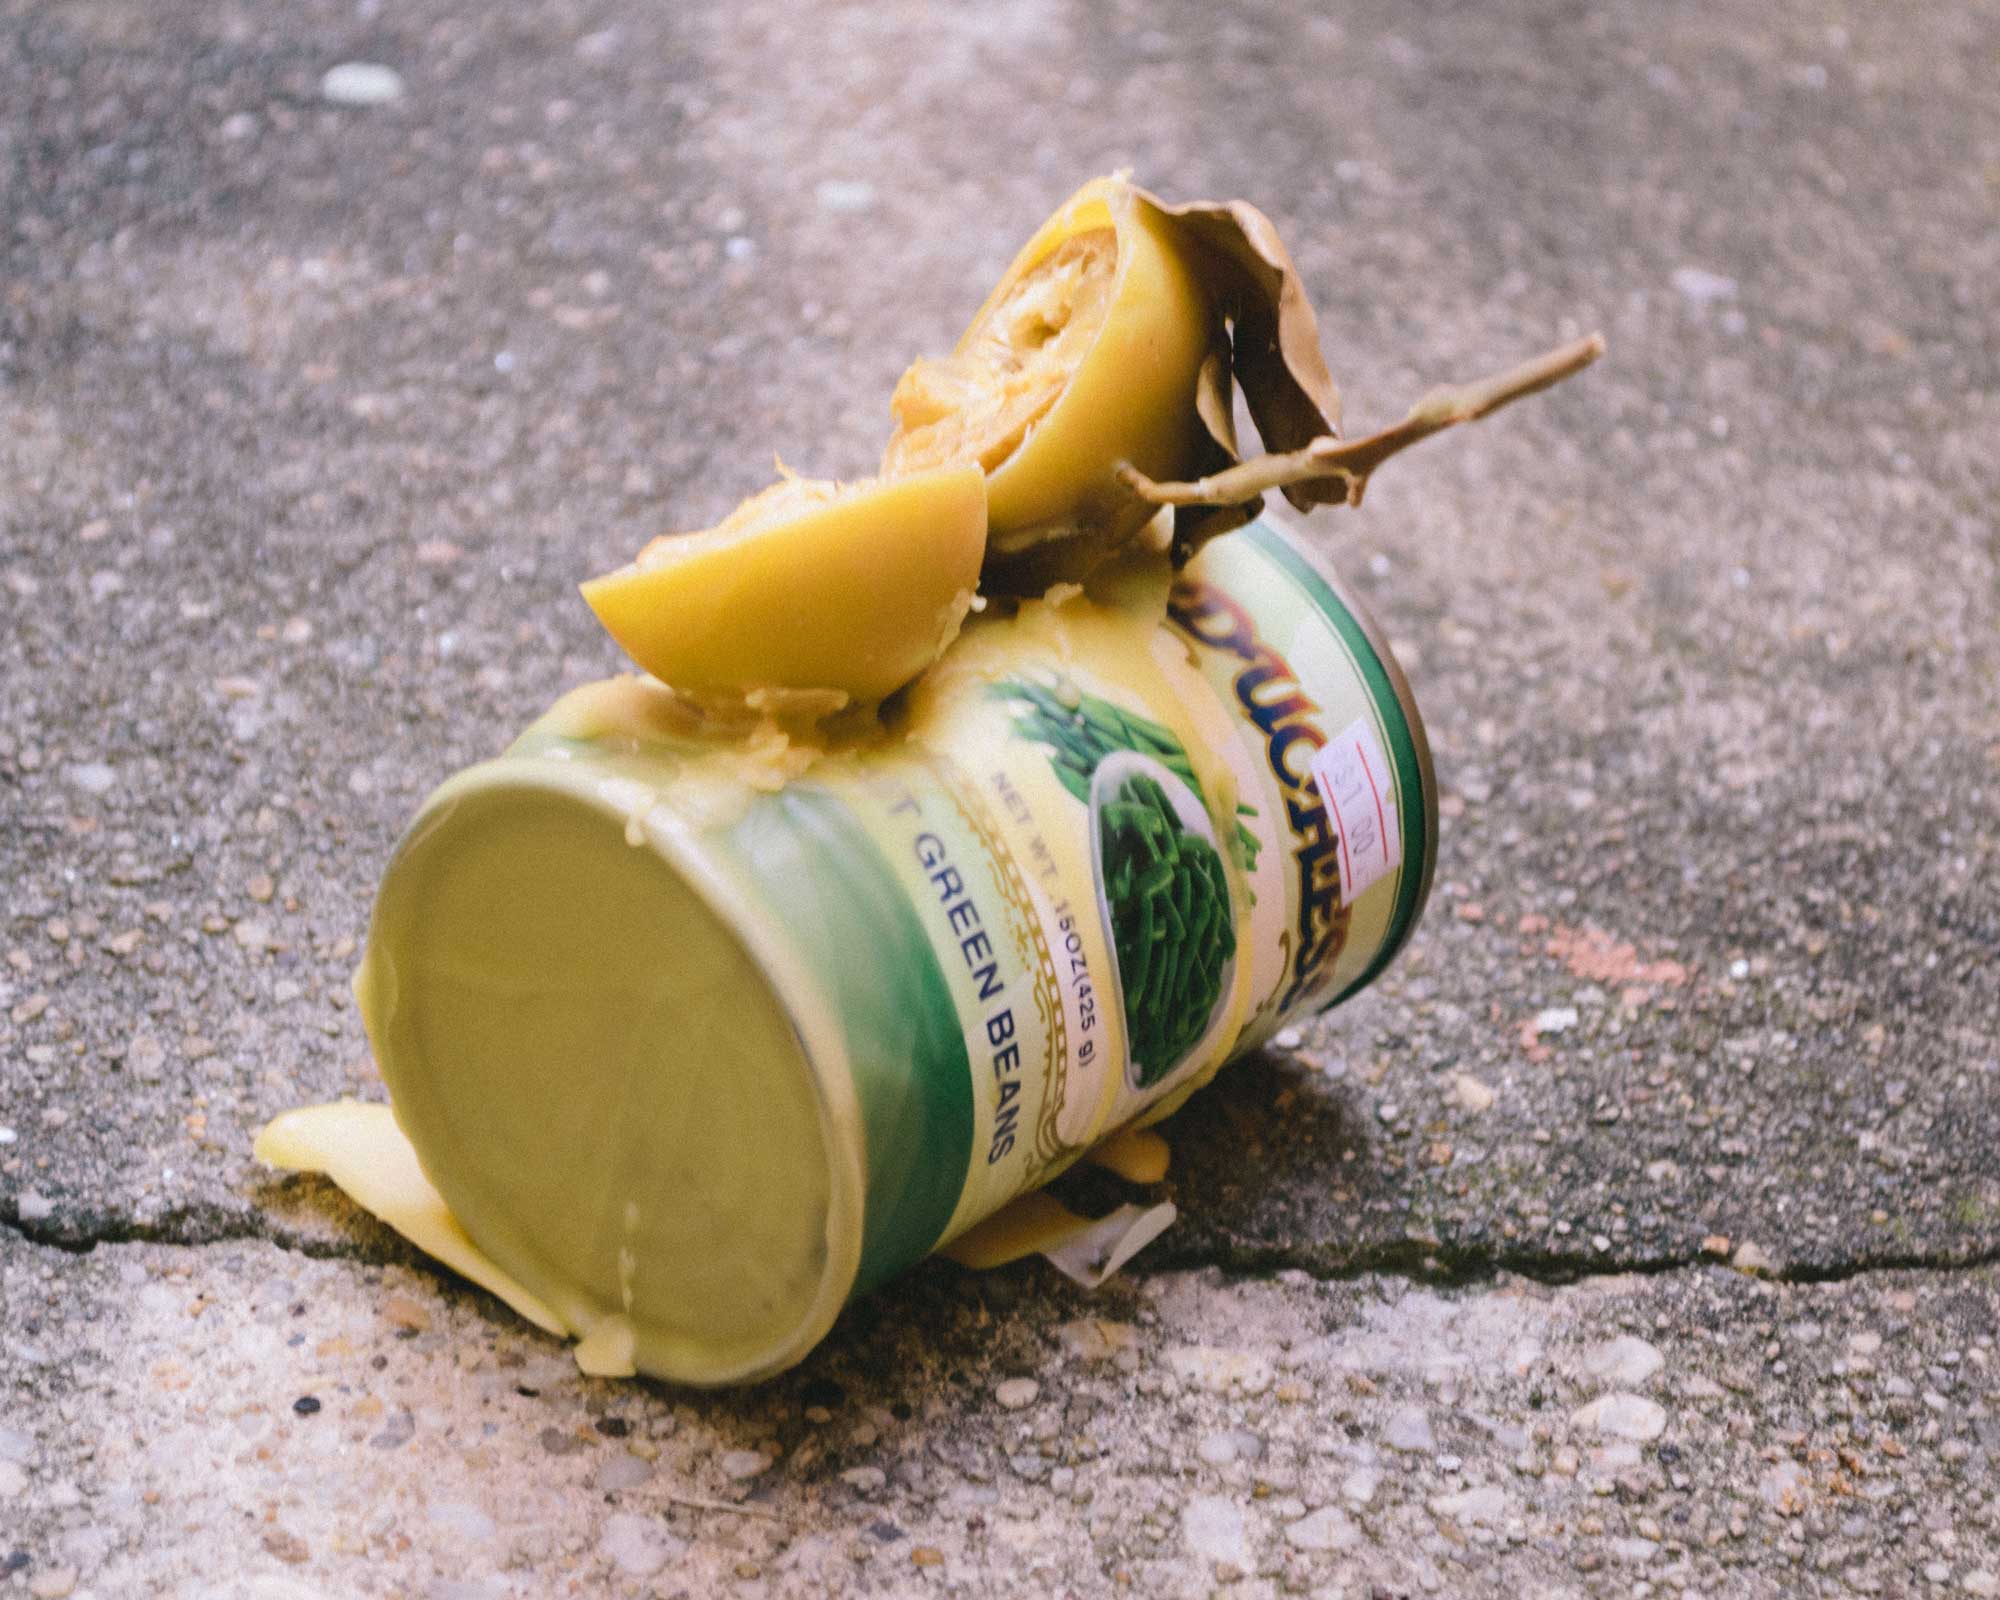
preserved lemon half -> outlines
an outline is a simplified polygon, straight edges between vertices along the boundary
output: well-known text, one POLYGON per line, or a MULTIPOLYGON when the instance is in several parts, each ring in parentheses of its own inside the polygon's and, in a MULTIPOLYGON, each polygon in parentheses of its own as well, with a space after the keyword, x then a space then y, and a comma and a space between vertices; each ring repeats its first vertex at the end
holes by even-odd
POLYGON ((1150 522, 1159 510, 1118 474, 1121 465, 1152 479, 1182 477, 1202 455, 1203 424, 1196 405, 1198 377, 1220 330, 1217 316, 1167 217, 1121 177, 1086 183, 1026 244, 949 356, 919 359, 903 376, 891 400, 897 427, 883 456, 883 473, 894 475, 949 463, 976 463, 988 476, 987 578, 990 588, 1034 593, 1051 581, 1081 577, 1150 522))
POLYGON ((989 530, 983 582, 990 591, 1032 596, 1059 582, 1082 581, 1172 506, 1172 532, 1151 528, 1181 566, 1208 540, 1250 520, 1269 491, 1282 491, 1296 508, 1358 503, 1372 470, 1430 433, 1480 416, 1566 377, 1603 352, 1601 337, 1578 340, 1480 383, 1434 388, 1401 422, 1358 440, 1340 437, 1340 404, 1299 274, 1269 218, 1245 201, 1166 203, 1118 175, 1089 182, 1048 220, 1017 257, 949 357, 920 359, 906 371, 891 400, 896 424, 882 466, 890 476, 950 462, 975 463, 988 474, 989 530), (1245 459, 1239 447, 1232 413, 1239 384, 1265 453, 1245 459))
POLYGON ((987 482, 977 465, 958 465, 848 485, 792 477, 752 497, 711 530, 656 538, 630 565, 582 584, 582 594, 603 625, 641 668, 678 689, 724 695, 770 689, 841 691, 859 703, 880 700, 922 672, 957 634, 976 591, 987 535, 987 482))

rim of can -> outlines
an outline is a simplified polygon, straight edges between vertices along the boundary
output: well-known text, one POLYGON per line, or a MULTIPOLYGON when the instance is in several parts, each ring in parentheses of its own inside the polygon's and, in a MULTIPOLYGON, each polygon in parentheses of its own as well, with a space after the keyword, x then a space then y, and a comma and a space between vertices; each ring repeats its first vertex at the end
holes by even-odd
MULTIPOLYGON (((860 1268, 865 1206, 864 1125, 844 1038, 827 1014, 827 1003, 802 977, 787 946, 744 910, 737 892, 699 846, 694 827, 662 806, 653 806, 642 818, 643 841, 704 905, 762 975, 773 999, 789 1022, 816 1089, 830 1187, 827 1223, 827 1270, 808 1310, 795 1329, 757 1358, 695 1370, 641 1369, 668 1381, 708 1388, 759 1381, 791 1366, 824 1338, 850 1297, 860 1268)), ((501 788, 538 789, 576 803, 622 834, 621 846, 629 851, 632 814, 590 773, 588 761, 569 762, 508 753, 455 773, 428 797, 394 849, 389 870, 426 826, 449 814, 468 791, 501 788)), ((570 1336, 578 1339, 589 1330, 571 1328, 570 1336)))
POLYGON ((1257 520, 1326 587, 1336 602, 1349 614, 1381 665, 1409 733, 1418 774, 1422 822, 1421 861, 1415 893, 1405 906, 1400 904, 1383 944, 1365 970, 1351 983, 1318 1008, 1323 1013, 1373 982, 1405 947, 1424 914, 1434 884, 1439 850, 1439 795, 1434 762, 1425 725, 1406 673, 1390 646, 1386 632, 1328 560, 1298 518, 1266 509, 1257 520))

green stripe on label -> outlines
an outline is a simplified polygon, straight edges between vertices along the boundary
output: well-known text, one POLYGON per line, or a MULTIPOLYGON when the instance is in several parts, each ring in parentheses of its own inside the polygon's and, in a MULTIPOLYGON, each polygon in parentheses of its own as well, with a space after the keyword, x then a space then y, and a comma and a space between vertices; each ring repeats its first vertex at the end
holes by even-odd
POLYGON ((1398 817, 1404 841, 1404 860, 1399 871, 1397 900, 1383 943, 1364 972, 1320 1009, 1327 1010, 1373 982, 1401 949, 1413 929, 1435 841, 1427 829, 1421 770, 1415 739, 1385 665, 1352 612, 1292 542, 1269 524, 1258 520, 1243 529, 1240 536, 1248 538, 1282 570, 1329 621, 1355 661, 1380 722, 1397 777, 1398 817))
POLYGON ((744 866, 761 884, 770 912, 824 986, 843 1030, 865 1133, 867 1172, 862 1254, 855 1296, 927 1256, 942 1236, 960 1199, 972 1153, 974 1118, 970 1064, 961 1027, 942 969, 906 892, 863 828, 834 797, 810 784, 794 784, 757 804, 729 836, 744 866))

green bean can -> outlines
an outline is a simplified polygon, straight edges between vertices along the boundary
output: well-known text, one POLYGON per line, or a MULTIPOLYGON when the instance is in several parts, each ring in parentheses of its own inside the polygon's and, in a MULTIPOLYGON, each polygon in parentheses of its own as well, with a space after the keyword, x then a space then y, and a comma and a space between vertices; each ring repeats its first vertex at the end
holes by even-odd
POLYGON ((980 618, 880 723, 833 738, 810 738, 774 719, 722 741, 667 690, 630 678, 570 694, 497 759, 458 775, 431 797, 395 853, 379 895, 358 991, 398 1124, 469 1247, 548 1322, 581 1337, 602 1365, 699 1383, 741 1382, 786 1367, 812 1349, 847 1301, 947 1243, 1118 1131, 1166 1115, 1231 1059, 1372 981, 1411 935, 1432 877, 1437 831, 1435 784, 1418 711, 1381 634, 1299 537, 1266 520, 1212 543, 1180 574, 1140 574, 1124 595, 1067 591, 980 618))

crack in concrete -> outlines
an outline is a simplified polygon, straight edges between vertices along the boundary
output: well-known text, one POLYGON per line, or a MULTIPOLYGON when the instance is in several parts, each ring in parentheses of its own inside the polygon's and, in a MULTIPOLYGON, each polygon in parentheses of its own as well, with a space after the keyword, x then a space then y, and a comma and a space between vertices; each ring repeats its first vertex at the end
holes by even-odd
POLYGON ((174 1248, 198 1248, 239 1242, 261 1242, 314 1259, 346 1260, 379 1265, 394 1259, 360 1239, 325 1240, 307 1237, 282 1228, 274 1222, 246 1217, 211 1204, 171 1208, 152 1221, 108 1217, 88 1224, 66 1219, 28 1220, 19 1216, 18 1201, 0 1201, 0 1227, 35 1245, 75 1256, 87 1256, 102 1245, 151 1244, 174 1248))
POLYGON ((1872 1255, 1850 1261, 1778 1264, 1767 1270, 1733 1269, 1727 1261, 1701 1251, 1651 1256, 1581 1258, 1532 1249, 1495 1250, 1409 1241, 1395 1241, 1330 1258, 1323 1252, 1276 1246, 1234 1246, 1211 1251, 1162 1248, 1148 1263, 1155 1268, 1196 1270, 1213 1267, 1236 1279, 1270 1279, 1285 1271, 1299 1271, 1320 1282, 1345 1282, 1371 1276, 1398 1277, 1442 1287, 1471 1287, 1511 1276, 1558 1288, 1593 1278, 1628 1275, 1657 1276, 1702 1269, 1732 1270, 1778 1284, 1842 1283, 1877 1273, 1908 1271, 1951 1273, 2000 1266, 2000 1245, 1974 1251, 1872 1255))
MULTIPOLYGON (((1405 1240, 1388 1242, 1331 1258, 1323 1251, 1275 1246, 1225 1246, 1218 1249, 1158 1249, 1138 1264, 1141 1271, 1216 1269, 1236 1280, 1269 1280, 1286 1271, 1299 1271, 1319 1282, 1345 1282, 1373 1276, 1401 1278, 1446 1288, 1475 1287, 1510 1276, 1557 1288, 1593 1278, 1624 1275, 1657 1276, 1701 1269, 1741 1270, 1705 1252, 1626 1257, 1572 1257, 1530 1248, 1494 1250, 1405 1240)), ((92 1224, 21 1219, 16 1201, 0 1199, 0 1225, 35 1245, 82 1257, 101 1245, 152 1244, 177 1248, 199 1248, 236 1242, 260 1242, 314 1259, 351 1261, 372 1266, 428 1258, 380 1224, 380 1238, 317 1239, 301 1235, 278 1224, 207 1204, 174 1208, 151 1222, 112 1218, 92 1224), (403 1246, 403 1254, 380 1248, 388 1238, 403 1246)), ((2000 1244, 1969 1252, 1875 1254, 1845 1262, 1783 1264, 1745 1274, 1784 1284, 1842 1283, 1875 1274, 1908 1271, 1950 1274, 2000 1266, 2000 1244)))

